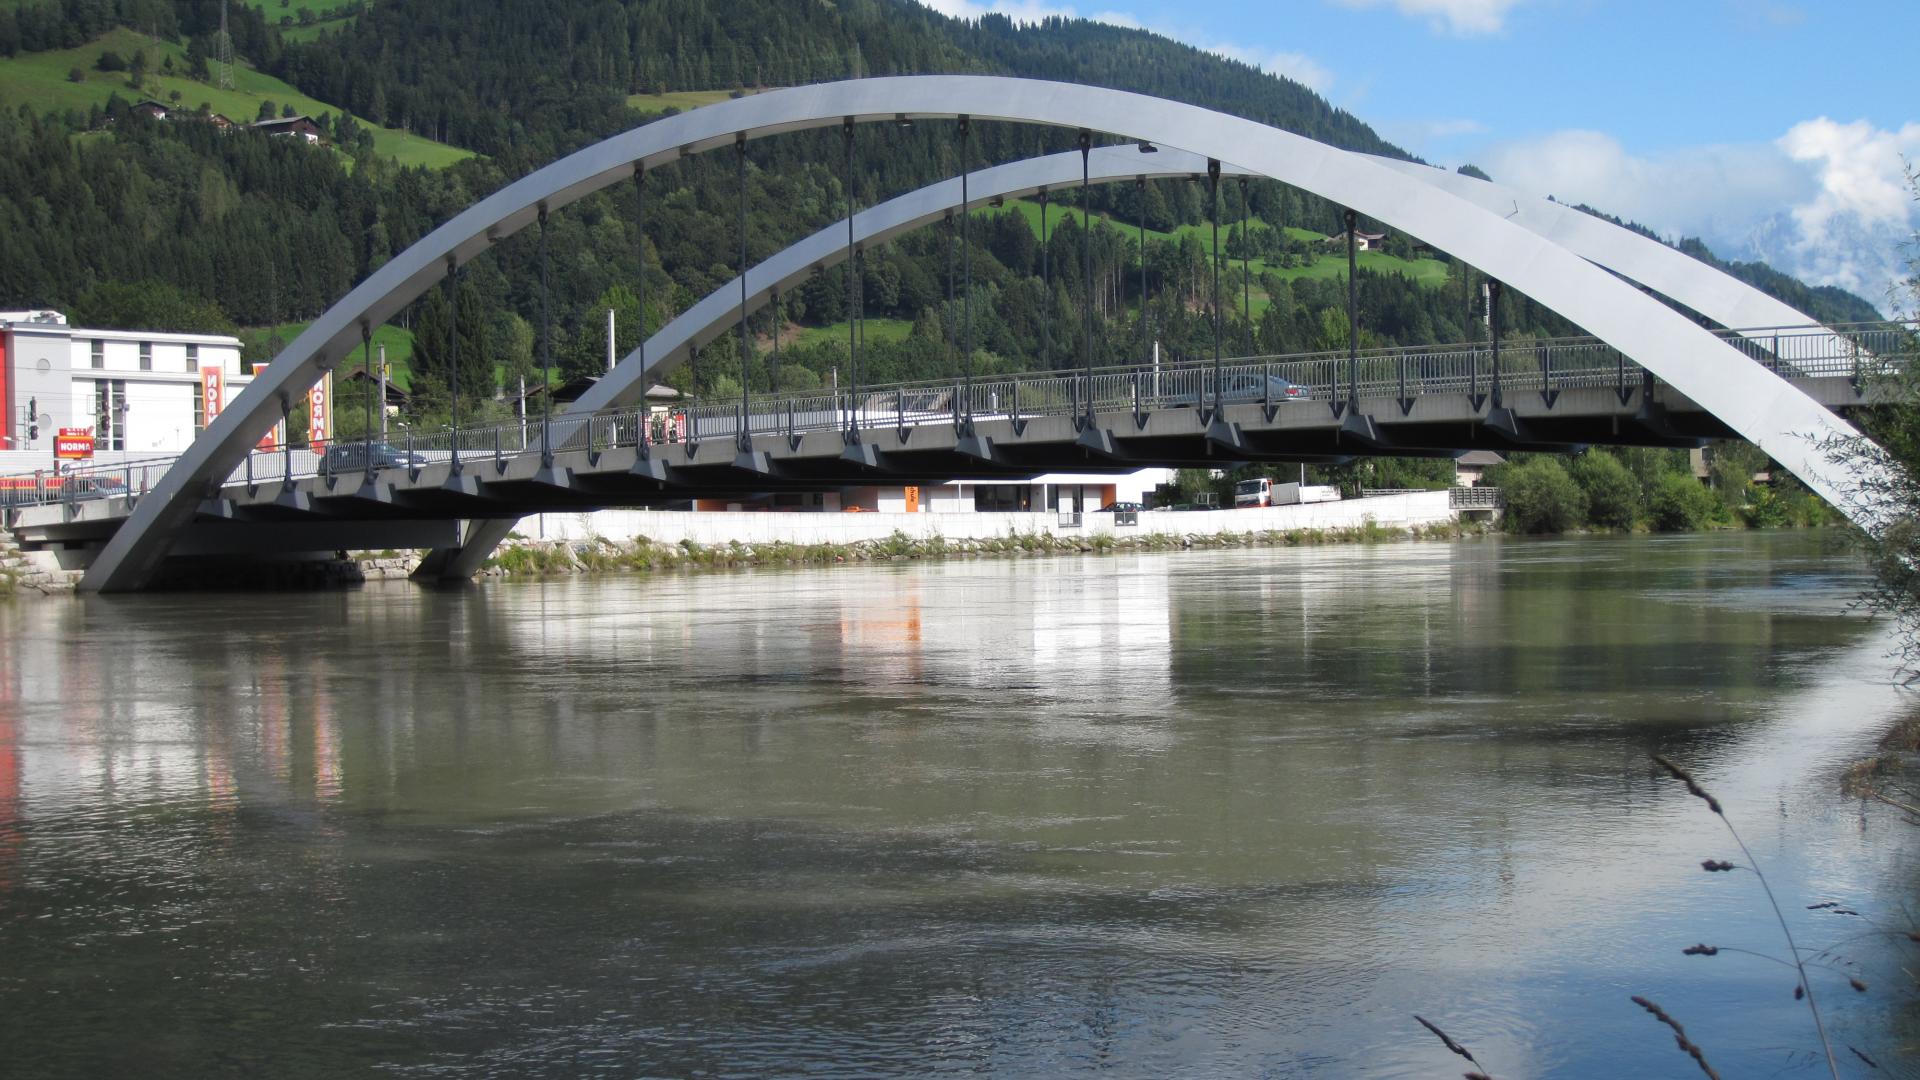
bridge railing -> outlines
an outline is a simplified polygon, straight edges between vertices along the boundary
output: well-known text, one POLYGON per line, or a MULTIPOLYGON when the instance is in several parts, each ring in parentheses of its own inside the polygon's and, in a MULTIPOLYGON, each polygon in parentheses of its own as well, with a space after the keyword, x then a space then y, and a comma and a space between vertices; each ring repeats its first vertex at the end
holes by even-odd
POLYGON ((1497 509, 1504 506, 1504 497, 1500 488, 1486 486, 1456 486, 1449 489, 1449 506, 1453 509, 1473 510, 1482 509, 1497 509))
MULTIPOLYGON (((859 432, 988 418, 1014 418, 1261 404, 1276 408, 1346 397, 1405 397, 1641 385, 1645 371, 1597 338, 1519 338, 1502 342, 1497 358, 1490 342, 1246 357, 1179 360, 984 376, 972 381, 945 379, 797 394, 761 394, 728 401, 698 401, 660 416, 644 406, 433 431, 405 431, 377 439, 337 441, 332 447, 262 446, 232 471, 227 482, 252 486, 322 476, 418 469, 459 459, 464 465, 495 464, 550 445, 556 451, 591 451, 754 436, 797 436, 820 431, 859 432)), ((1715 331, 1742 354, 1785 377, 1877 378, 1920 359, 1920 323, 1884 322, 1837 326, 1798 326, 1715 331)), ((142 495, 172 465, 178 454, 0 478, 0 507, 142 495)))

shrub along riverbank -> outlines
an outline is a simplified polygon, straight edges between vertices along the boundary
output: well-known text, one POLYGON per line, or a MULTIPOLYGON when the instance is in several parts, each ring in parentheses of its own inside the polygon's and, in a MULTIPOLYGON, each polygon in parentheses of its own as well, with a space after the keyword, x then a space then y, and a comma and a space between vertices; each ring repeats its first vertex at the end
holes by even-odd
POLYGON ((884 539, 843 544, 795 544, 783 543, 703 545, 688 541, 677 544, 656 543, 643 536, 624 543, 605 538, 573 542, 535 541, 513 536, 485 563, 484 576, 536 576, 600 572, 651 572, 767 566, 798 566, 899 560, 1034 555, 1112 554, 1178 550, 1380 543, 1419 539, 1455 539, 1487 532, 1477 524, 1448 522, 1425 527, 1388 527, 1369 523, 1354 528, 1328 530, 1308 529, 1180 536, 1166 534, 1063 536, 1041 533, 1016 533, 985 539, 910 538, 899 531, 884 539))
POLYGON ((1506 504, 1505 527, 1512 532, 1542 534, 1591 529, 1623 531, 1638 530, 1678 532, 1718 528, 1775 528, 1825 525, 1840 520, 1831 508, 1783 470, 1773 469, 1766 484, 1753 480, 1769 464, 1761 452, 1745 443, 1716 443, 1709 457, 1709 483, 1696 479, 1685 451, 1635 448, 1593 449, 1572 460, 1547 454, 1522 455, 1489 471, 1488 482, 1500 488, 1506 504))

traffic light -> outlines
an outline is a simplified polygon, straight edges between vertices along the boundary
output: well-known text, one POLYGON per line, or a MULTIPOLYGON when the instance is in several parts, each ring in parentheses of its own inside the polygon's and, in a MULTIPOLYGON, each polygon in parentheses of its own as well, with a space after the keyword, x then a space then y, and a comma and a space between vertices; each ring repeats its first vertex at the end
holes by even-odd
POLYGON ((32 397, 29 402, 28 409, 28 441, 36 441, 39 436, 37 397, 32 397))

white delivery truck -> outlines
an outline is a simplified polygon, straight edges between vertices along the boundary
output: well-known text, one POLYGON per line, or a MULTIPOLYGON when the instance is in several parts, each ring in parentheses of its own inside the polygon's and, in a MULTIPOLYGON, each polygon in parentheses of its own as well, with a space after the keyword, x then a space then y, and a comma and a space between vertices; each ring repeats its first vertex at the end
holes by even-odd
POLYGON ((1235 488, 1235 508, 1260 507, 1338 501, 1341 497, 1337 487, 1324 485, 1303 485, 1297 482, 1275 483, 1266 477, 1238 482, 1235 488))

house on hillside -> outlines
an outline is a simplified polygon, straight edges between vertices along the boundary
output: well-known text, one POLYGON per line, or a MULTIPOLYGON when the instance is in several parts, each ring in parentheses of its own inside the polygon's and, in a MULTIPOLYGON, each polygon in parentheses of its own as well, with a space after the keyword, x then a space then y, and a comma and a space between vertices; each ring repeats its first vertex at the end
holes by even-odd
POLYGON ((165 121, 169 119, 172 107, 159 101, 151 99, 144 99, 131 107, 129 111, 137 115, 156 120, 165 121))
POLYGON ((312 144, 319 144, 322 140, 322 132, 314 120, 304 115, 263 120, 250 124, 250 129, 275 137, 284 136, 301 138, 312 144))
MULTIPOLYGON (((1356 251, 1378 250, 1387 236, 1383 233, 1370 233, 1354 230, 1356 251)), ((1347 241, 1347 235, 1344 229, 1341 233, 1325 236, 1323 243, 1330 248, 1344 248, 1347 241)))

